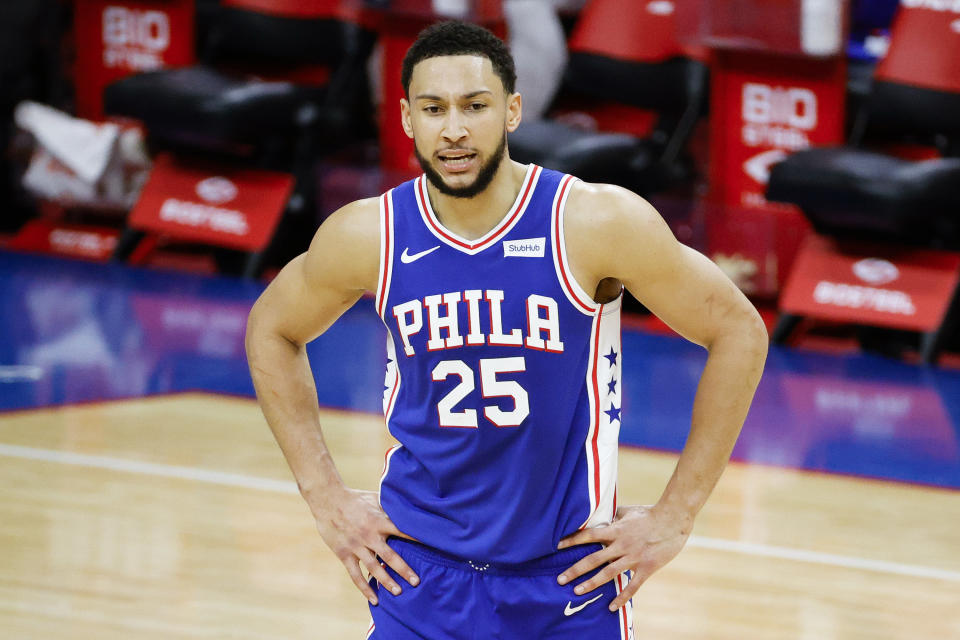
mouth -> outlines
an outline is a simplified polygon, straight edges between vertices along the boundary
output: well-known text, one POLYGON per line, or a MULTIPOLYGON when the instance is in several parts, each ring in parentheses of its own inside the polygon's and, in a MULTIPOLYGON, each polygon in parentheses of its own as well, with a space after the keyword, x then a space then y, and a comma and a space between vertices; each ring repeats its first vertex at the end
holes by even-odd
POLYGON ((461 173, 471 169, 477 156, 476 152, 471 152, 463 150, 446 150, 438 153, 438 157, 442 166, 447 173, 461 173))

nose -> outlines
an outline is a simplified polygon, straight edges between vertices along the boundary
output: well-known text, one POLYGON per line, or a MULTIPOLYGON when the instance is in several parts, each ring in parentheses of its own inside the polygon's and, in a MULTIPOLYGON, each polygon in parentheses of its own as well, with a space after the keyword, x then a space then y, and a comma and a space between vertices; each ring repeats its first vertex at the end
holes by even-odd
POLYGON ((442 133, 444 139, 451 142, 455 142, 466 137, 467 133, 463 116, 458 109, 451 109, 447 112, 442 133))

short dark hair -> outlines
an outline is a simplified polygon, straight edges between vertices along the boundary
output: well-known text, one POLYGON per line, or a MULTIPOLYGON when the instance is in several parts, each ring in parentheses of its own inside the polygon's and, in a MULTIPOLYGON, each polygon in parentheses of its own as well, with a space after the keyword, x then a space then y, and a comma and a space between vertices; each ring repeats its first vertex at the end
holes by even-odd
POLYGON ((511 94, 515 92, 516 74, 514 61, 506 44, 489 30, 474 24, 458 21, 444 21, 432 25, 421 31, 417 39, 407 52, 402 63, 401 80, 405 94, 409 100, 409 87, 414 66, 423 60, 439 56, 476 55, 488 58, 491 62, 494 72, 500 79, 507 94, 511 94))

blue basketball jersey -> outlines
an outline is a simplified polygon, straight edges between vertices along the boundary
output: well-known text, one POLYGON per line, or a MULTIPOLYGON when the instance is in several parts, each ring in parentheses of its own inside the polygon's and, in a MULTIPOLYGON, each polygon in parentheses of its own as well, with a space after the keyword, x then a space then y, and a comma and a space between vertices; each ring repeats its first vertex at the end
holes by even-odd
POLYGON ((424 175, 394 188, 380 198, 381 250, 376 308, 388 329, 384 411, 389 431, 401 444, 387 451, 380 490, 380 504, 399 529, 427 545, 456 556, 489 562, 520 563, 555 552, 559 539, 580 529, 610 522, 614 513, 621 398, 620 298, 608 304, 596 304, 572 277, 564 246, 563 211, 574 177, 530 165, 515 203, 494 229, 478 240, 466 240, 444 228, 431 208, 424 175))

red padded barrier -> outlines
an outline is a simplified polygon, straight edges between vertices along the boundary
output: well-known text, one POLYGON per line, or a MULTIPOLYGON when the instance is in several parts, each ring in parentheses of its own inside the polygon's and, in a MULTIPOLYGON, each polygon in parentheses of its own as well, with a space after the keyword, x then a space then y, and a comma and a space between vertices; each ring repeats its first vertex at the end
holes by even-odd
POLYGON ((705 59, 704 51, 682 46, 678 40, 675 20, 677 5, 676 0, 642 0, 626 11, 622 0, 592 0, 582 10, 569 42, 570 51, 601 55, 623 60, 648 63, 661 62, 673 57, 683 56, 705 59))
POLYGON ((185 66, 194 63, 194 18, 195 8, 193 0, 78 0, 75 4, 74 24, 76 43, 75 81, 76 87, 76 110, 79 117, 97 120, 103 117, 102 93, 106 86, 130 74, 170 67, 185 66))
POLYGON ((877 68, 876 77, 881 80, 941 91, 960 93, 960 0, 901 0, 901 4, 892 26, 889 51, 877 68))
POLYGON ((339 18, 344 17, 345 5, 341 0, 222 0, 222 6, 238 9, 242 9, 275 16, 299 18, 339 18))

